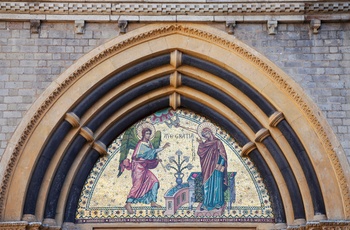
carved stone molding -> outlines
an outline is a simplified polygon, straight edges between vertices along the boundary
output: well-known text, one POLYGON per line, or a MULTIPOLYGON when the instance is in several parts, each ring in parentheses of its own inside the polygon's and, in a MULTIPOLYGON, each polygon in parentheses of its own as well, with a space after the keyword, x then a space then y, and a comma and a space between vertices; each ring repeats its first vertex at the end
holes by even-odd
POLYGON ((85 21, 83 20, 76 20, 75 23, 75 33, 78 34, 83 34, 85 29, 85 21))
MULTIPOLYGON (((342 230, 350 230, 350 221, 338 220, 340 221, 328 220, 322 221, 313 221, 305 223, 301 225, 293 225, 286 227, 286 224, 276 224, 275 229, 286 229, 305 230, 335 230, 333 229, 342 230), (281 225, 281 228, 279 226, 277 225, 281 225)), ((0 222, 0 230, 35 230, 40 229, 44 230, 49 229, 78 229, 78 227, 73 223, 67 222, 63 223, 62 227, 58 226, 50 226, 52 227, 45 226, 39 222, 16 221, 10 222, 0 222)))
POLYGON ((42 229, 47 229, 51 228, 55 226, 57 226, 56 220, 52 218, 45 218, 43 221, 42 225, 42 229))
POLYGON ((180 87, 182 83, 181 80, 181 74, 177 71, 175 71, 175 72, 171 74, 170 79, 170 85, 174 87, 175 88, 179 87, 179 85, 180 87))
POLYGON ((303 218, 297 218, 299 219, 295 219, 293 223, 294 226, 305 226, 306 224, 306 220, 303 218))
POLYGON ((346 221, 340 220, 338 221, 326 220, 324 221, 320 221, 321 229, 324 230, 332 230, 336 229, 343 230, 349 230, 350 228, 350 221, 346 221))
POLYGON ((94 135, 92 131, 87 127, 82 127, 80 131, 80 135, 81 135, 89 142, 93 141, 94 139, 94 135))
POLYGON ((94 149, 102 156, 107 154, 107 149, 105 145, 106 144, 104 144, 100 141, 95 141, 92 147, 94 149))
POLYGON ((120 33, 121 33, 123 34, 127 32, 128 22, 129 21, 123 20, 119 20, 118 23, 118 28, 120 29, 120 33))
POLYGON ((275 35, 277 33, 277 29, 278 23, 276 20, 269 20, 268 22, 267 20, 268 34, 271 35, 275 35))
POLYGON ((278 124, 280 122, 285 119, 285 118, 282 112, 278 111, 276 111, 276 112, 272 114, 269 118, 269 125, 272 127, 276 127, 278 124))
MULTIPOLYGON (((284 229, 307 230, 350 230, 350 222, 345 220, 337 220, 339 221, 331 220, 323 220, 321 221, 313 221, 298 225, 291 225, 287 227, 285 224, 276 224, 275 229, 284 229), (278 226, 281 225, 281 228, 278 226)), ((0 222, 0 230, 33 230, 42 229, 44 230, 49 229, 53 230, 53 229, 57 230, 61 229, 66 230, 75 230, 79 229, 74 223, 68 222, 63 223, 62 227, 58 226, 54 226, 50 227, 45 226, 39 222, 15 221, 11 222, 0 222)))
POLYGON ((176 68, 179 68, 177 67, 181 66, 182 62, 181 64, 182 58, 182 53, 180 51, 176 50, 171 53, 171 57, 170 64, 176 68))
POLYGON ((80 126, 80 119, 77 115, 72 112, 70 112, 66 114, 65 119, 67 121, 75 128, 80 126))
POLYGON ((319 33, 319 29, 321 25, 321 20, 316 19, 312 19, 310 22, 310 26, 312 30, 313 34, 317 34, 319 33))
POLYGON ((236 25, 236 21, 228 21, 226 22, 226 26, 228 29, 228 34, 234 34, 234 29, 236 25))
POLYGON ((283 229, 287 229, 287 224, 285 223, 277 223, 276 225, 275 223, 274 229, 278 230, 277 229, 279 230, 280 228, 282 230, 283 229))
POLYGON ((26 230, 26 228, 28 224, 28 222, 26 221, 15 221, 11 222, 0 222, 0 230, 26 230))
POLYGON ((32 34, 38 34, 40 30, 41 21, 39 20, 37 20, 33 19, 35 20, 30 20, 30 30, 32 34))
POLYGON ((327 220, 327 216, 324 214, 316 214, 315 216, 314 214, 313 220, 316 221, 322 221, 327 220))
POLYGON ((4 205, 7 189, 9 185, 11 175, 18 159, 28 139, 46 112, 52 105, 68 88, 88 71, 103 61, 131 47, 149 40, 163 36, 174 34, 182 34, 190 37, 208 41, 233 53, 245 58, 247 61, 256 66, 270 78, 282 92, 289 96, 292 101, 298 106, 317 134, 335 170, 345 207, 345 214, 346 218, 350 218, 350 196, 345 176, 337 155, 335 151, 336 147, 334 145, 315 111, 309 106, 309 102, 291 86, 287 79, 279 74, 276 70, 263 60, 253 53, 243 47, 232 40, 228 40, 215 34, 192 27, 181 24, 167 24, 124 40, 102 51, 79 67, 62 82, 45 100, 30 120, 30 121, 24 129, 15 147, 14 147, 4 174, 2 183, 0 189, 0 216, 2 216, 4 209, 4 205))
POLYGON ((36 216, 31 214, 24 214, 22 217, 22 221, 31 222, 36 222, 36 216))
POLYGON ((296 226, 292 229, 296 229, 317 230, 336 230, 334 229, 341 230, 349 230, 350 228, 350 222, 348 221, 341 220, 337 221, 329 220, 322 220, 320 221, 315 221, 307 222, 305 225, 301 226, 296 226))
POLYGON ((26 230, 39 230, 41 227, 42 226, 41 222, 30 222, 27 226, 26 230))
POLYGON ((179 94, 175 92, 173 94, 168 97, 170 97, 169 99, 169 103, 170 107, 172 107, 175 111, 179 106, 180 108, 181 103, 181 99, 180 94, 179 94))
POLYGON ((268 129, 264 128, 260 129, 255 135, 255 141, 258 142, 262 142, 266 137, 270 136, 270 133, 268 129))
POLYGON ((129 14, 140 15, 175 15, 222 14, 233 14, 237 15, 244 14, 291 14, 330 13, 334 12, 339 13, 345 13, 349 12, 350 6, 350 2, 328 2, 306 3, 296 1, 294 2, 264 2, 256 3, 252 2, 234 3, 163 3, 160 1, 157 3, 132 2, 126 3, 82 2, 13 2, 0 2, 0 13, 39 14, 94 14, 103 15, 120 14, 125 15, 129 14))
POLYGON ((307 4, 305 9, 307 12, 311 12, 315 13, 317 12, 319 13, 324 12, 328 12, 337 11, 337 9, 338 9, 343 12, 349 12, 350 10, 350 4, 347 0, 347 2, 319 2, 307 4))
POLYGON ((249 142, 245 144, 242 149, 241 156, 246 157, 248 156, 250 152, 257 148, 255 143, 251 142, 249 142))

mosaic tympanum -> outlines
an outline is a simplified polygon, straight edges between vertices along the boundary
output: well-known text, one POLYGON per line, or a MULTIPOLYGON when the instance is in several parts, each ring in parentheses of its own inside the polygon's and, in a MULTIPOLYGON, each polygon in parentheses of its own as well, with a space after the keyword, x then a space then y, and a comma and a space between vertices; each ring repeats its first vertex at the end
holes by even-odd
POLYGON ((99 159, 87 179, 80 198, 76 216, 77 223, 107 222, 250 222, 273 222, 274 215, 272 210, 268 192, 258 171, 249 158, 241 158, 241 148, 225 130, 206 118, 187 110, 179 109, 175 111, 169 108, 155 113, 136 123, 113 141, 108 148, 108 155, 99 159))

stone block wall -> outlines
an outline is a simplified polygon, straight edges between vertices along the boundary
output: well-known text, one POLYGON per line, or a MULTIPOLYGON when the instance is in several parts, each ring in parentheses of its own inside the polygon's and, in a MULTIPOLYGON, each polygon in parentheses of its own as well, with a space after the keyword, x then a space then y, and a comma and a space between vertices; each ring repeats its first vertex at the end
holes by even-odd
POLYGON ((262 24, 258 25, 242 24, 237 25, 235 32, 235 36, 264 55, 268 58, 283 70, 299 84, 318 106, 323 112, 329 123, 339 139, 350 161, 350 56, 350 23, 323 23, 320 28, 318 34, 313 34, 308 23, 300 24, 278 24, 277 35, 268 35, 266 25, 262 24))
MULTIPOLYGON (((269 35, 266 24, 259 23, 255 24, 242 23, 236 25, 233 36, 260 52, 282 69, 299 84, 319 107, 322 111, 338 137, 350 160, 350 37, 350 23, 323 23, 318 34, 313 34, 308 24, 299 23, 291 24, 278 24, 277 35, 269 35)), ((44 90, 53 81, 76 60, 94 48, 119 35, 119 29, 117 23, 86 23, 84 34, 75 34, 73 22, 43 22, 38 34, 30 33, 30 22, 0 21, 0 157, 4 152, 8 142, 25 113, 44 90)), ((225 24, 214 24, 212 25, 225 31, 225 24)), ((143 24, 130 24, 130 30, 143 24)))
POLYGON ((42 23, 39 34, 32 34, 30 31, 30 22, 0 22, 0 144, 0 156, 2 155, 13 133, 23 116, 33 103, 39 96, 58 76, 78 59, 91 50, 119 34, 119 30, 116 24, 108 23, 104 24, 102 29, 98 23, 90 23, 86 25, 86 30, 84 34, 76 34, 74 30, 74 23, 42 23))

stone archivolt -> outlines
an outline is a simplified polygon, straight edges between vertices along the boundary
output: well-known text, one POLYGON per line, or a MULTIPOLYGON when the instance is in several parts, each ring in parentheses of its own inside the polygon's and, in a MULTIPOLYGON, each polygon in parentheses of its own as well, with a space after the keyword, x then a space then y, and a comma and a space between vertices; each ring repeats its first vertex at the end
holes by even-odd
MULTIPOLYGON (((108 48, 98 54, 87 61, 64 80, 60 86, 51 93, 36 112, 24 130, 13 151, 2 182, 1 190, 0 209, 2 215, 7 190, 10 178, 18 157, 21 153, 25 144, 33 131, 44 115, 51 107, 54 102, 80 78, 87 72, 103 61, 135 45, 146 42, 155 38, 171 34, 181 34, 198 39, 207 41, 230 51, 242 57, 255 65, 262 71, 282 90, 290 96, 292 102, 298 105, 300 109, 316 131, 336 171, 339 183, 342 193, 346 210, 345 211, 345 216, 350 219, 350 198, 345 176, 338 158, 334 150, 334 146, 322 124, 322 119, 317 116, 315 112, 297 91, 287 81, 284 76, 278 73, 271 65, 249 51, 236 42, 229 40, 200 29, 184 25, 168 24, 157 28, 137 35, 127 39, 108 48)), ((345 229, 348 224, 343 222, 339 223, 333 222, 319 222, 316 226, 306 225, 304 229, 328 229, 334 227, 345 229)), ((0 229, 22 229, 29 223, 21 222, 13 223, 1 223, 0 229)))

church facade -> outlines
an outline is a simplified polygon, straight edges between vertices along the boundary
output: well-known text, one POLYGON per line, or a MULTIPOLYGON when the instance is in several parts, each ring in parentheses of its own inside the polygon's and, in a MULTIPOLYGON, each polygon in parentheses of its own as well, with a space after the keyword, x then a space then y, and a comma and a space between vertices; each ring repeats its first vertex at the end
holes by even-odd
POLYGON ((350 3, 346 1, 207 1, 104 1, 4 1, 0 2, 0 92, 1 152, 0 229, 139 229, 143 228, 314 229, 348 229, 350 225, 350 144, 350 95, 350 3), (212 154, 211 160, 204 162, 204 154, 212 154))

